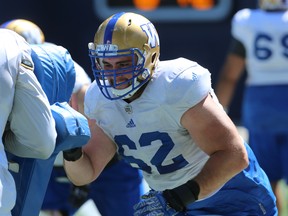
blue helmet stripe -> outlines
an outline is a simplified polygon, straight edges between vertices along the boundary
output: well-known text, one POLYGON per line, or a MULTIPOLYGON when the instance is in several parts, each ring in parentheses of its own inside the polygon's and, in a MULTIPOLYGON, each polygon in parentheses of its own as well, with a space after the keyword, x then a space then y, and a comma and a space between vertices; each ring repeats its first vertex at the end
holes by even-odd
POLYGON ((120 12, 122 13, 118 13, 113 16, 108 23, 106 28, 104 36, 104 40, 103 42, 104 44, 111 43, 112 39, 113 30, 115 25, 118 20, 125 12, 120 12))

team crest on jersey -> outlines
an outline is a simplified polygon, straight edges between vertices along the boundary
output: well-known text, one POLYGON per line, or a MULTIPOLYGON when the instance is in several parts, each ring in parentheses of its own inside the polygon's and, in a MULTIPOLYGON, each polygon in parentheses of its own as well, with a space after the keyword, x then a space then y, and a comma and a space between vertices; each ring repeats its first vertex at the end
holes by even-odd
POLYGON ((132 106, 129 104, 124 107, 125 112, 129 113, 127 114, 132 114, 133 113, 132 106))

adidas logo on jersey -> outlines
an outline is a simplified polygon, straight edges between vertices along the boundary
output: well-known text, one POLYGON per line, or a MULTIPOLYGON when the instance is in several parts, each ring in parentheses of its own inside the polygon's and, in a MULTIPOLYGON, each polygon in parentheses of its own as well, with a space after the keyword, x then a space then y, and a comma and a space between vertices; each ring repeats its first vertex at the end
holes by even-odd
POLYGON ((131 119, 126 126, 126 128, 129 128, 136 127, 135 123, 134 123, 133 119, 131 119))

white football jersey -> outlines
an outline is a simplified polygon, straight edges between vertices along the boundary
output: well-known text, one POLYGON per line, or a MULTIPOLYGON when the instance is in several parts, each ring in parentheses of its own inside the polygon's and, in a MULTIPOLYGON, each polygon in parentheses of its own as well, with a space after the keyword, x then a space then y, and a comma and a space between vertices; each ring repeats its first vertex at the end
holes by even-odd
POLYGON ((247 80, 247 85, 265 85, 284 84, 288 84, 288 12, 269 12, 258 9, 253 10, 249 9, 243 9, 238 11, 233 18, 232 25, 232 35, 244 45, 246 52, 246 63, 248 75, 247 80))
POLYGON ((187 130, 182 127, 180 120, 183 114, 190 108, 194 106, 206 97, 209 93, 218 101, 211 87, 211 77, 209 71, 199 65, 195 62, 182 58, 168 61, 160 61, 154 74, 153 77, 140 97, 132 102, 127 104, 124 100, 109 100, 104 97, 100 91, 95 81, 91 85, 88 90, 85 97, 85 114, 92 119, 96 119, 97 123, 105 132, 117 145, 119 153, 133 166, 143 170, 143 176, 151 188, 160 191, 173 188, 185 183, 199 173, 209 157, 194 142, 189 135, 187 130))

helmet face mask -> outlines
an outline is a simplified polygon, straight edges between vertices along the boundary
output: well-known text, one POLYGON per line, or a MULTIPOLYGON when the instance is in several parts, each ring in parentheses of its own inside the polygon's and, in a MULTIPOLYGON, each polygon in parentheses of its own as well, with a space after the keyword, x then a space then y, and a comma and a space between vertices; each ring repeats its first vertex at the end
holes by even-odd
POLYGON ((288 0, 259 0, 259 7, 264 10, 287 10, 288 8, 288 0))
POLYGON ((89 43, 89 55, 91 59, 93 73, 98 86, 105 97, 111 100, 120 99, 127 99, 134 95, 139 89, 142 86, 149 81, 155 69, 155 67, 159 59, 159 51, 160 49, 159 38, 155 28, 151 22, 144 17, 140 15, 132 13, 119 13, 110 17, 100 25, 95 35, 94 43, 89 43), (123 67, 110 69, 105 67, 103 63, 112 58, 118 59, 124 57, 131 58, 131 64, 129 64, 127 68, 123 67), (121 88, 121 86, 126 86, 126 88, 121 88))
POLYGON ((92 60, 92 67, 94 76, 98 86, 105 97, 112 100, 119 99, 125 99, 130 97, 131 93, 134 93, 134 90, 139 88, 146 82, 140 82, 139 77, 142 77, 142 80, 146 81, 150 78, 150 74, 148 72, 144 73, 144 66, 143 55, 141 58, 142 60, 138 61, 138 55, 141 56, 142 54, 137 50, 132 49, 131 51, 124 50, 113 54, 113 52, 105 52, 102 56, 99 52, 96 56, 94 51, 90 51, 90 56, 92 60), (113 59, 118 60, 125 59, 125 63, 129 59, 130 59, 129 63, 126 63, 122 66, 116 69, 111 68, 111 66, 107 67, 107 63, 113 59), (143 77, 145 73, 148 76, 143 77), (122 86, 129 86, 125 88, 122 86))

